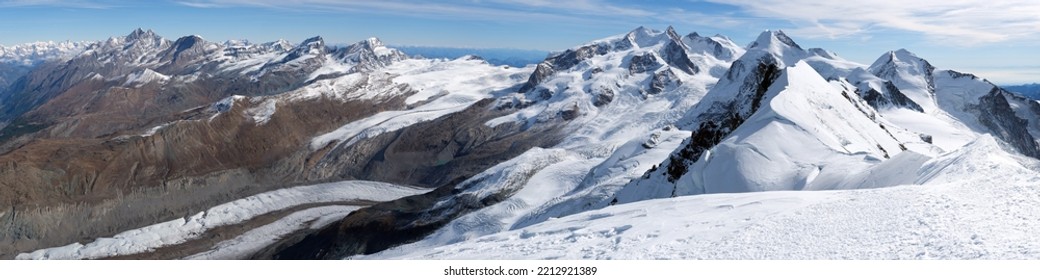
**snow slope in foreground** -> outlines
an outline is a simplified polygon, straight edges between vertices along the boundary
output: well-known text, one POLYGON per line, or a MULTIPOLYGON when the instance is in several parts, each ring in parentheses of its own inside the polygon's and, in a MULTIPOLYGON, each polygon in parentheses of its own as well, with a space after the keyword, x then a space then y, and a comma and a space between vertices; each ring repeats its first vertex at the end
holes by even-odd
POLYGON ((472 239, 444 246, 414 250, 392 249, 382 253, 357 258, 452 259, 1033 259, 1040 258, 1040 208, 1040 179, 1035 160, 1021 158, 1001 152, 991 137, 985 136, 961 149, 924 163, 916 173, 927 180, 926 185, 905 185, 891 188, 831 191, 792 191, 702 195, 643 201, 619 205, 550 220, 527 227, 472 239))
MULTIPOLYGON (((407 196, 420 194, 429 190, 377 182, 361 181, 344 181, 338 182, 289 188, 259 194, 216 206, 192 216, 127 231, 108 238, 100 238, 86 245, 75 243, 61 247, 42 249, 29 253, 19 254, 15 259, 93 259, 147 252, 158 248, 182 243, 195 239, 205 232, 222 226, 243 223, 257 216, 301 205, 319 203, 361 201, 387 201, 407 196)), ((257 229, 267 233, 276 233, 284 231, 273 227, 280 226, 296 228, 307 222, 329 215, 343 216, 359 207, 345 206, 330 211, 326 208, 300 211, 273 224, 257 229)), ((211 255, 216 256, 228 256, 230 251, 241 252, 241 244, 233 240, 219 245, 211 255)), ((261 240, 254 236, 257 232, 249 232, 238 240, 253 240, 253 242, 273 242, 273 240, 261 240)), ((329 223, 323 219, 315 223, 329 223)), ((268 234, 267 238, 278 238, 268 234)))

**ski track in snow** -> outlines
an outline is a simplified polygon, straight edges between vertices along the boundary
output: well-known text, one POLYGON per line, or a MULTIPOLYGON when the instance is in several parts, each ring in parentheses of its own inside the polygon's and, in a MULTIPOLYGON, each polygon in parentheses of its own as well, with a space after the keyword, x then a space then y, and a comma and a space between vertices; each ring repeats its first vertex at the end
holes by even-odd
MULTIPOLYGON (((359 181, 338 182, 289 188, 259 194, 216 206, 192 216, 169 221, 123 232, 112 237, 100 238, 86 245, 75 243, 61 247, 42 249, 29 253, 19 254, 15 259, 93 259, 147 252, 158 248, 182 243, 196 238, 208 230, 223 226, 241 223, 260 215, 304 204, 355 200, 386 201, 412 195, 420 194, 429 190, 377 182, 359 181)), ((319 207, 298 212, 282 219, 275 223, 255 230, 269 233, 278 234, 295 227, 303 220, 313 219, 323 213, 336 214, 331 212, 321 212, 335 208, 319 207)), ((236 247, 249 244, 223 244, 225 249, 216 253, 235 250, 242 251, 236 247)), ((263 238, 254 237, 257 233, 251 232, 239 238, 256 241, 263 238)))

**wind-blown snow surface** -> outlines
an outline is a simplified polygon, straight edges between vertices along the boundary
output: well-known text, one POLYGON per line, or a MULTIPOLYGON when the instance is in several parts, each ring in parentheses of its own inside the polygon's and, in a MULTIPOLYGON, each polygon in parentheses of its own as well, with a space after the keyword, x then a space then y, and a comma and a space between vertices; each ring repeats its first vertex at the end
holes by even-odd
POLYGON ((1034 236, 1040 229, 1040 174, 1036 173, 1037 160, 1007 154, 991 136, 985 135, 960 149, 922 162, 904 161, 902 178, 911 179, 901 186, 876 189, 807 192, 791 191, 701 195, 642 201, 572 215, 523 228, 480 237, 449 245, 424 248, 404 246, 377 254, 356 258, 451 259, 1033 259, 1040 258, 1040 240, 1034 236))
MULTIPOLYGON (((260 215, 304 204, 363 200, 368 201, 386 201, 412 195, 421 194, 427 190, 384 183, 363 181, 346 181, 342 182, 295 187, 268 192, 248 197, 216 206, 195 215, 124 232, 109 238, 100 238, 86 245, 75 243, 61 247, 42 249, 29 253, 18 254, 17 259, 93 259, 147 252, 162 247, 182 243, 196 238, 206 231, 222 226, 241 223, 260 215)), ((267 237, 269 242, 288 229, 298 228, 300 224, 328 215, 344 215, 357 208, 315 208, 295 213, 273 224, 253 230, 276 235, 267 237)), ((219 245, 217 250, 213 252, 214 256, 220 256, 242 251, 241 245, 233 241, 219 245)), ((237 238, 260 242, 264 237, 257 237, 257 233, 251 232, 237 238)))

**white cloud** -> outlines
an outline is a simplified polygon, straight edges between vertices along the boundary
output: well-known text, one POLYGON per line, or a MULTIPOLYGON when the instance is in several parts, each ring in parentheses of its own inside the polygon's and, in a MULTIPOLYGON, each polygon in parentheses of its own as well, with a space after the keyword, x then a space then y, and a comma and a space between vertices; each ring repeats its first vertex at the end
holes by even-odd
POLYGON ((833 38, 869 34, 872 30, 885 29, 900 30, 921 33, 932 39, 966 45, 1002 42, 1011 40, 1036 37, 1040 32, 1040 1, 1030 0, 1013 0, 1005 1, 983 0, 883 0, 852 2, 842 1, 793 0, 706 0, 721 4, 737 6, 750 15, 790 21, 798 27, 790 32, 801 36, 833 38))

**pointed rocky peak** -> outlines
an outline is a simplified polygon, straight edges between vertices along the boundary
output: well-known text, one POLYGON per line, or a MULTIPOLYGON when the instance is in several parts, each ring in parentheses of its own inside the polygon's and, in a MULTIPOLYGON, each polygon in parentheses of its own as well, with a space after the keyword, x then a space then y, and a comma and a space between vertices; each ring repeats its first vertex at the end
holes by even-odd
POLYGON ((153 38, 157 38, 158 36, 151 29, 147 30, 144 30, 140 28, 134 29, 131 33, 126 36, 127 40, 135 40, 153 38))
POLYGON ((929 62, 913 53, 905 49, 898 49, 900 50, 890 51, 878 58, 868 69, 869 71, 873 72, 882 71, 889 68, 906 68, 909 70, 915 70, 920 73, 933 71, 934 67, 929 62))
POLYGON ((327 52, 327 51, 323 37, 317 36, 306 39, 294 48, 282 59, 282 63, 288 62, 302 57, 309 56, 313 57, 324 56, 327 52))
POLYGON ((369 70, 389 65, 394 62, 406 59, 407 55, 396 49, 386 47, 378 38, 372 37, 347 46, 339 48, 333 51, 333 57, 345 63, 353 64, 354 71, 369 70))
POLYGON ((668 26, 666 30, 666 33, 669 37, 671 39, 675 42, 682 44, 682 40, 680 35, 676 32, 672 26, 668 26))
POLYGON ((165 39, 158 35, 151 30, 143 30, 139 28, 132 31, 131 33, 124 37, 124 42, 127 44, 152 46, 156 46, 160 45, 165 39))
POLYGON ((161 52, 169 47, 170 41, 158 35, 151 30, 143 30, 139 28, 134 30, 126 36, 118 37, 113 37, 104 43, 97 46, 98 51, 104 53, 109 53, 121 55, 127 55, 135 60, 146 54, 151 53, 161 52))
POLYGON ((768 30, 761 33, 756 41, 752 42, 741 57, 732 65, 737 68, 731 68, 727 76, 732 77, 741 75, 733 75, 746 72, 749 69, 742 69, 745 67, 754 67, 764 60, 770 60, 779 64, 775 65, 781 68, 794 65, 798 62, 808 57, 808 53, 781 31, 770 31, 768 30))
POLYGON ((305 40, 296 47, 297 50, 318 51, 324 52, 325 46, 325 42, 321 36, 315 36, 305 40))
MULTIPOLYGON (((928 61, 905 49, 900 49, 893 51, 889 51, 877 59, 867 70, 878 77, 883 79, 890 80, 905 91, 905 90, 917 88, 931 93, 935 91, 934 76, 935 67, 931 65, 928 61)), ((915 100, 920 103, 924 100, 915 100)))
POLYGON ((371 55, 377 57, 393 57, 396 59, 402 59, 406 56, 398 50, 387 47, 376 37, 371 37, 348 46, 337 51, 339 52, 341 57, 349 57, 361 55, 371 55))

